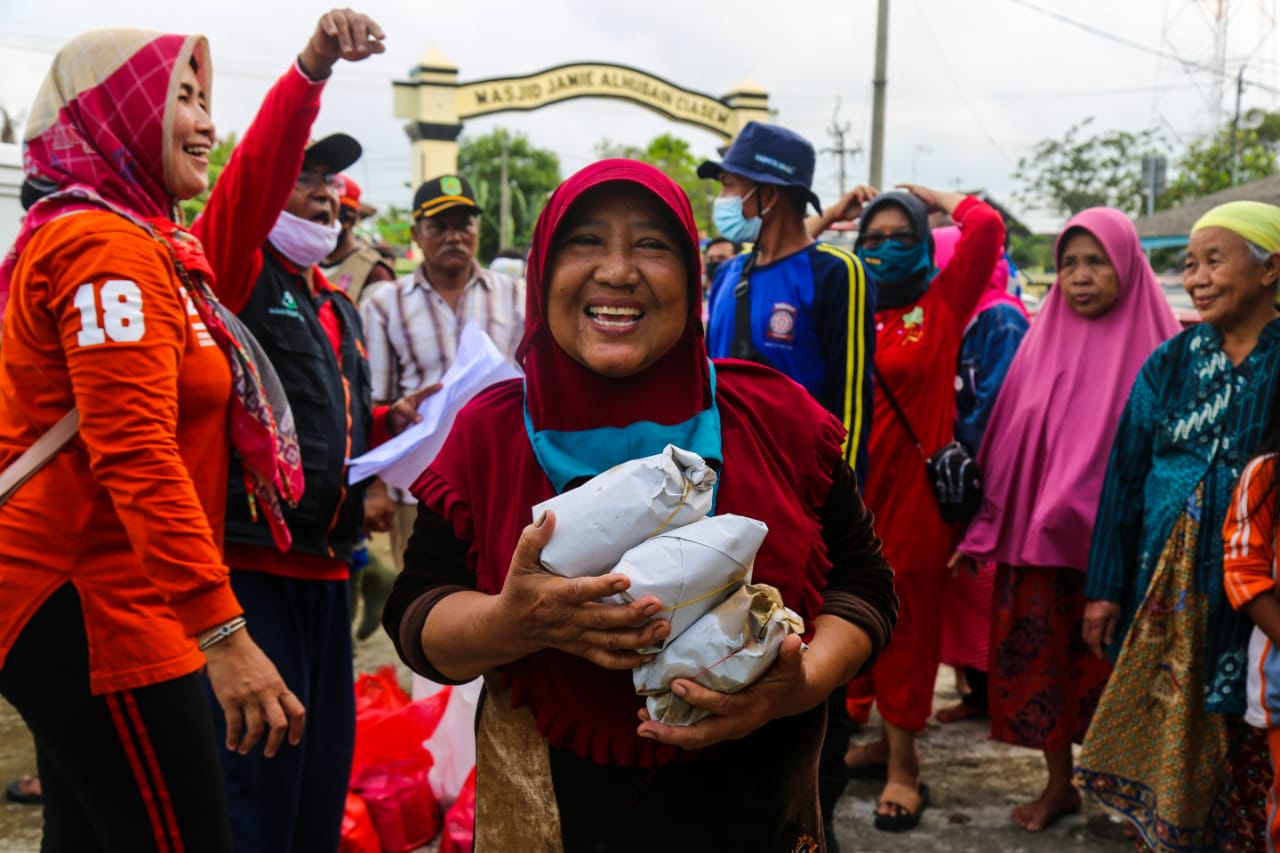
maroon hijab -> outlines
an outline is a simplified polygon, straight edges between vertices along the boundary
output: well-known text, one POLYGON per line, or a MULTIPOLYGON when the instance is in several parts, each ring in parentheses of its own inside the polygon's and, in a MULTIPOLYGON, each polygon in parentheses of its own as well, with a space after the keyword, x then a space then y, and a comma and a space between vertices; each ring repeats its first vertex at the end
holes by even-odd
POLYGON ((702 326, 699 288, 701 265, 696 226, 687 197, 679 186, 654 166, 631 160, 611 159, 588 166, 565 181, 551 196, 535 227, 528 263, 525 334, 516 352, 525 369, 528 410, 535 430, 573 431, 599 427, 623 427, 641 420, 673 425, 686 420, 711 405, 709 371, 702 326), (620 380, 601 376, 570 358, 553 340, 545 318, 545 296, 555 252, 555 236, 576 202, 586 193, 600 185, 618 181, 636 184, 654 194, 677 220, 689 281, 688 318, 684 334, 667 354, 643 373, 625 378, 625 393, 619 393, 620 380), (572 395, 557 392, 567 388, 576 389, 572 395))

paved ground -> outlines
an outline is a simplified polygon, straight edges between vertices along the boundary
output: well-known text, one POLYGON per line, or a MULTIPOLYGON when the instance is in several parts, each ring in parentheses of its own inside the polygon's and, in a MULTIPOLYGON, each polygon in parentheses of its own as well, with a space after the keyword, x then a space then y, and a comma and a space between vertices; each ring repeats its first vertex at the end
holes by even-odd
MULTIPOLYGON (((1106 818, 1087 806, 1085 814, 1064 820, 1044 833, 1032 835, 1013 827, 1008 817, 1011 806, 1038 793, 1046 778, 1040 754, 988 741, 984 721, 968 721, 944 726, 932 723, 921 743, 923 775, 933 791, 933 803, 916 831, 895 837, 872 829, 872 817, 880 783, 853 780, 839 806, 836 819, 838 841, 844 851, 1008 851, 1113 851, 1132 849, 1130 845, 1107 839, 1091 827, 1106 826, 1106 818)), ((0 785, 34 767, 33 747, 25 728, 13 709, 0 699, 0 785)), ((39 850, 40 808, 4 803, 0 808, 0 853, 35 853, 39 850)), ((369 671, 395 658, 390 643, 381 633, 360 646, 356 660, 358 670, 369 671)), ((955 702, 948 669, 939 677, 936 708, 955 702)), ((874 719, 865 736, 874 737, 878 731, 874 719)))

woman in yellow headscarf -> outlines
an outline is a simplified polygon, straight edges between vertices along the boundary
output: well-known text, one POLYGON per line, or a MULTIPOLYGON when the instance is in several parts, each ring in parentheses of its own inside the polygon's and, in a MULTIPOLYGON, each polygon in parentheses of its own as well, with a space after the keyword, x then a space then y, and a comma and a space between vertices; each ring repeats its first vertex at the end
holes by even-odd
POLYGON ((1112 810, 1132 821, 1145 844, 1156 850, 1265 849, 1266 796, 1271 776, 1266 743, 1243 723, 1249 621, 1232 611, 1223 587, 1223 521, 1241 470, 1256 450, 1272 409, 1273 388, 1280 371, 1280 325, 1274 299, 1280 274, 1280 207, 1237 201, 1211 210, 1192 229, 1183 272, 1184 285, 1204 321, 1158 347, 1141 369, 1117 429, 1098 511, 1085 588, 1084 640, 1098 653, 1114 658, 1116 668, 1101 699, 1077 766, 1076 783, 1112 810))

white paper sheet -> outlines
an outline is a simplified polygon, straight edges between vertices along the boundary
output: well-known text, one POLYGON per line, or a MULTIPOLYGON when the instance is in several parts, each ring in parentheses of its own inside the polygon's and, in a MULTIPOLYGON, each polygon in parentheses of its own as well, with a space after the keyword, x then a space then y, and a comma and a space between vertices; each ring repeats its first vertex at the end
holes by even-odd
POLYGON ((454 362, 442 377, 442 388, 423 402, 418 410, 423 419, 386 443, 349 462, 349 482, 353 484, 377 474, 390 486, 408 488, 422 473, 440 450, 460 409, 483 389, 500 381, 521 376, 520 371, 508 361, 475 322, 468 322, 462 333, 454 362))

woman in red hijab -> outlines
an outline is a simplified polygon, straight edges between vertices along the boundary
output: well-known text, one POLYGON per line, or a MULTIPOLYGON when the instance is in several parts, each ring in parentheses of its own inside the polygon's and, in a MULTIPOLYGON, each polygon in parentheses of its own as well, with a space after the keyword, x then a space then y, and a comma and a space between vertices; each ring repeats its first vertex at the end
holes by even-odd
POLYGON ((767 367, 707 358, 700 319, 698 234, 681 188, 656 169, 633 161, 609 160, 582 169, 555 192, 538 221, 530 259, 526 333, 519 352, 527 378, 493 386, 464 409, 438 457, 414 487, 423 503, 384 621, 403 658, 416 671, 447 684, 487 677, 477 736, 477 849, 648 850, 674 826, 689 849, 819 849, 823 837, 816 782, 826 696, 871 661, 886 642, 897 614, 890 573, 841 451, 842 427, 793 383, 767 367), (552 514, 527 525, 531 506, 623 461, 656 453, 668 442, 697 451, 721 470, 716 512, 745 514, 764 521, 771 529, 755 562, 754 580, 776 586, 806 622, 808 649, 801 655, 800 638, 786 640, 774 668, 752 687, 733 695, 716 694, 688 681, 675 681, 674 692, 715 714, 691 727, 673 728, 643 718, 630 671, 644 660, 635 651, 668 634, 665 620, 634 629, 661 607, 652 596, 621 607, 593 603, 630 583, 621 575, 565 580, 540 569, 537 558, 557 522, 552 514))

